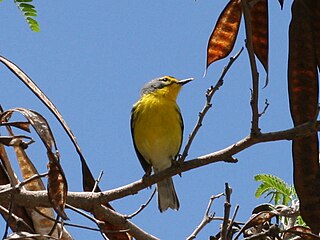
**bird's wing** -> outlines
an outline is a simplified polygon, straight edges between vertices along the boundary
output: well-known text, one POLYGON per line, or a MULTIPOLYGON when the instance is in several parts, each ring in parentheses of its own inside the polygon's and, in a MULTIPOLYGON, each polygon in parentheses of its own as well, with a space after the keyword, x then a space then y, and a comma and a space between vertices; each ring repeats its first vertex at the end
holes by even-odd
POLYGON ((142 155, 138 150, 135 142, 134 133, 134 125, 136 117, 137 117, 135 111, 136 107, 133 107, 132 111, 131 112, 131 134, 134 146, 136 153, 141 165, 146 173, 150 173, 151 171, 151 165, 146 161, 142 155))
POLYGON ((180 109, 178 105, 177 104, 176 109, 179 114, 180 119, 181 131, 181 135, 182 133, 180 144, 179 149, 177 153, 177 156, 180 152, 180 151, 182 144, 183 138, 184 128, 184 124, 180 109))

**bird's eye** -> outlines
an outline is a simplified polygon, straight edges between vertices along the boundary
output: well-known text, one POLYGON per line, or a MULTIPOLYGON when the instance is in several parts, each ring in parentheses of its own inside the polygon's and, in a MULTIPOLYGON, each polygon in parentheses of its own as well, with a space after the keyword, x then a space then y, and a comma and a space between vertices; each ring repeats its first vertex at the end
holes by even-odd
POLYGON ((161 81, 166 82, 170 81, 169 80, 168 78, 162 78, 161 81))

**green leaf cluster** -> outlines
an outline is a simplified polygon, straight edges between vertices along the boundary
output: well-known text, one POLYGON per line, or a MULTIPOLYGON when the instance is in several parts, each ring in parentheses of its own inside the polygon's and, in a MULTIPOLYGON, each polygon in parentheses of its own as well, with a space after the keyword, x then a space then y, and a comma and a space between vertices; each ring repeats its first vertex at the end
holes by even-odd
POLYGON ((271 196, 270 201, 271 202, 273 201, 275 205, 281 204, 285 205, 289 205, 289 204, 293 199, 297 199, 297 196, 294 187, 289 185, 280 178, 273 175, 267 174, 259 174, 255 176, 254 177, 255 181, 261 182, 256 191, 255 194, 256 197, 259 198, 266 193, 266 197, 271 196))
MULTIPOLYGON (((298 199, 294 186, 288 184, 280 178, 270 174, 259 174, 255 176, 254 177, 255 181, 261 182, 256 191, 255 194, 256 197, 259 198, 263 195, 266 197, 270 196, 270 203, 273 202, 275 206, 280 204, 288 206, 292 206, 294 202, 292 201, 297 201, 298 199)), ((296 218, 295 222, 295 226, 307 226, 306 224, 300 215, 296 218)), ((286 219, 283 220, 286 224, 289 221, 286 219)))
POLYGON ((37 11, 34 6, 34 5, 31 4, 33 0, 14 0, 15 3, 23 15, 29 26, 31 30, 35 32, 39 32, 40 30, 40 28, 39 23, 33 18, 37 17, 37 11))

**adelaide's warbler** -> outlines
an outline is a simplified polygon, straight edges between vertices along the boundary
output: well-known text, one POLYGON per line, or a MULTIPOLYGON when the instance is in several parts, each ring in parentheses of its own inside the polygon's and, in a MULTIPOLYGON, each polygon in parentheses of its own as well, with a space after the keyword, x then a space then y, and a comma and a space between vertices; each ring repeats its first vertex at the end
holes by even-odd
MULTIPOLYGON (((194 79, 191 78, 180 81, 173 77, 165 76, 153 80, 144 85, 141 91, 141 97, 134 105, 131 112, 131 130, 135 151, 146 174, 150 174, 152 169, 156 173, 170 167, 175 160, 179 152, 182 142, 184 125, 180 110, 176 102, 177 96, 183 85, 194 79)), ((179 201, 173 183, 172 178, 167 178, 157 183, 158 199, 158 206, 161 213, 169 208, 179 210, 179 201)))

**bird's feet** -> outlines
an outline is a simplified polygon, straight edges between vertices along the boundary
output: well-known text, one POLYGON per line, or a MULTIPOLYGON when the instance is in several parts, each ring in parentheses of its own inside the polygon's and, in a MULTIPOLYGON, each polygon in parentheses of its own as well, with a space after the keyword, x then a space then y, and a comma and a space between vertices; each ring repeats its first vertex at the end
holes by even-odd
MULTIPOLYGON (((176 168, 180 169, 181 164, 183 164, 179 161, 180 155, 181 154, 177 155, 176 159, 173 159, 171 163, 171 166, 176 168)), ((179 176, 181 177, 182 176, 180 171, 179 176)))
POLYGON ((143 176, 142 179, 143 182, 146 182, 147 178, 151 175, 152 169, 151 167, 149 168, 148 169, 143 176))

